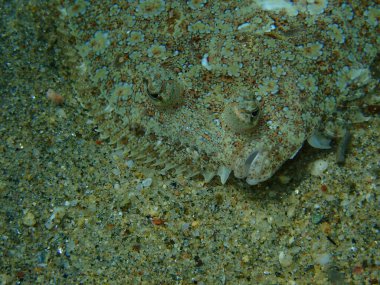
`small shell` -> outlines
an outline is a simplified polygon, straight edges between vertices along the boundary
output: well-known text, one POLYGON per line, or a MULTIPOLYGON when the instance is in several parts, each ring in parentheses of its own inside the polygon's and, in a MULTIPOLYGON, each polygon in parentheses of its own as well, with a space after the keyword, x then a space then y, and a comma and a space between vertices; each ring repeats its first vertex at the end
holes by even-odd
POLYGON ((252 100, 236 102, 227 105, 224 110, 222 115, 222 119, 228 128, 237 133, 244 133, 251 132, 256 127, 259 120, 260 114, 259 106, 256 101, 252 100))
POLYGON ((184 98, 184 89, 176 77, 176 75, 162 68, 152 68, 148 74, 143 78, 144 84, 144 89, 150 100, 156 107, 175 107, 179 105, 183 102, 184 98))

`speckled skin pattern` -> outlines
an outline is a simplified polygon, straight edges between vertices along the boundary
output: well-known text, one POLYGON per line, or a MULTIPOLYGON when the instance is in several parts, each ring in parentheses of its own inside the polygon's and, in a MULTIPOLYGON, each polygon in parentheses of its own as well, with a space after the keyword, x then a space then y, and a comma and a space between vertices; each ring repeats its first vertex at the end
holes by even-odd
MULTIPOLYGON (((365 4, 346 4, 341 1, 323 1, 313 4, 300 2, 289 11, 268 9, 261 1, 172 1, 148 0, 144 1, 88 1, 66 2, 60 9, 75 46, 76 70, 78 74, 76 85, 78 99, 92 115, 103 140, 107 140, 126 152, 125 157, 165 173, 172 172, 190 177, 201 173, 208 181, 217 173, 224 179, 231 169, 235 175, 253 185, 268 179, 301 148, 306 139, 333 117, 336 106, 349 97, 353 90, 367 86, 371 80, 368 67, 377 53, 378 39, 370 35, 371 29, 378 28, 379 7, 370 1, 365 4)), ((291 6, 288 1, 277 1, 291 6)))

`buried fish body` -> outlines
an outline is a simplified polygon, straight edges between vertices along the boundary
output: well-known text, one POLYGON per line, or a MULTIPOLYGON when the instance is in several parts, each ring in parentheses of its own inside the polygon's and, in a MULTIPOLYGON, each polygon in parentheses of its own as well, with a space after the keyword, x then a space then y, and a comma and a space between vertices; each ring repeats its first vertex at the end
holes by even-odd
POLYGON ((172 173, 190 177, 202 174, 206 182, 219 175, 224 184, 231 173, 253 185, 269 179, 285 161, 293 157, 306 141, 332 118, 338 104, 348 99, 352 91, 375 84, 368 67, 378 51, 369 32, 372 24, 368 17, 355 17, 355 13, 365 14, 373 6, 363 7, 324 2, 322 6, 295 4, 289 1, 254 1, 187 1, 146 0, 110 5, 100 1, 68 3, 61 9, 68 35, 75 37, 78 76, 75 85, 80 102, 88 109, 98 128, 101 138, 124 150, 126 155, 148 169, 157 169, 161 174, 172 173), (354 52, 360 46, 364 52, 354 52), (364 37, 358 38, 359 30, 364 37))

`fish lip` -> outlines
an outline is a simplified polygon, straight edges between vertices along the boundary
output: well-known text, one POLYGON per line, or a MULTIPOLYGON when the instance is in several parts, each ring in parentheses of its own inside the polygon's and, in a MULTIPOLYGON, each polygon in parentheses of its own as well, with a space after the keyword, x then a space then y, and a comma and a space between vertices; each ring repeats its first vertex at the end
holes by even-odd
POLYGON ((264 181, 259 179, 254 179, 246 178, 247 185, 248 184, 252 186, 257 185, 262 182, 264 181))

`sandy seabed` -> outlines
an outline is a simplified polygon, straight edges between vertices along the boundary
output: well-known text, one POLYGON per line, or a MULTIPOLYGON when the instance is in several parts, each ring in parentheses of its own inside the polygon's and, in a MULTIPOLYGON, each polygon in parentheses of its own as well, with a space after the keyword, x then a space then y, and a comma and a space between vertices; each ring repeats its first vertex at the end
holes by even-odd
POLYGON ((224 185, 215 180, 207 184, 196 178, 189 180, 179 177, 161 176, 156 173, 147 174, 110 146, 100 140, 97 132, 70 89, 70 82, 57 75, 57 53, 54 49, 49 31, 40 31, 33 24, 37 19, 29 13, 28 6, 12 4, 2 4, 1 30, 0 169, 0 284, 379 284, 379 278, 379 137, 379 117, 374 111, 367 122, 353 126, 345 164, 339 167, 335 162, 336 144, 329 152, 304 147, 293 161, 286 163, 275 177, 268 182, 257 186, 248 186, 234 178, 224 185), (327 162, 327 169, 318 175, 310 175, 310 168, 318 159, 327 162), (63 102, 45 96, 49 89, 55 90, 63 102))

